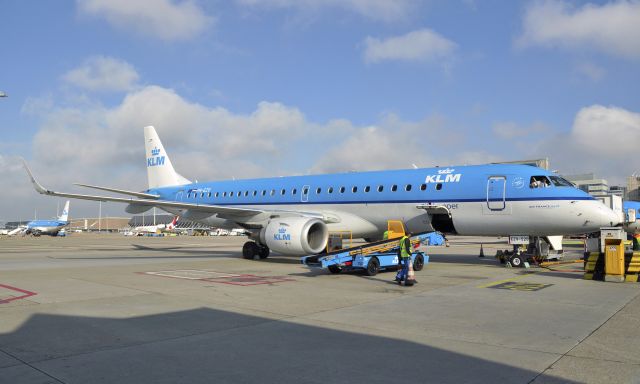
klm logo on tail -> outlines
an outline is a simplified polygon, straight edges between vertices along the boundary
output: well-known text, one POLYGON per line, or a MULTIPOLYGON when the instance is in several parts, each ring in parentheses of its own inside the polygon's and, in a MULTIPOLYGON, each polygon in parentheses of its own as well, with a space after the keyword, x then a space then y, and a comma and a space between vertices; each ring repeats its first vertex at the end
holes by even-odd
POLYGON ((164 165, 165 161, 165 156, 159 156, 160 154, 160 149, 156 148, 152 149, 151 152, 151 157, 147 157, 147 166, 149 167, 156 166, 160 166, 164 165))
POLYGON ((461 177, 461 173, 454 173, 456 169, 449 168, 439 170, 437 175, 428 175, 425 179, 425 183, 443 183, 456 182, 460 182, 461 177))

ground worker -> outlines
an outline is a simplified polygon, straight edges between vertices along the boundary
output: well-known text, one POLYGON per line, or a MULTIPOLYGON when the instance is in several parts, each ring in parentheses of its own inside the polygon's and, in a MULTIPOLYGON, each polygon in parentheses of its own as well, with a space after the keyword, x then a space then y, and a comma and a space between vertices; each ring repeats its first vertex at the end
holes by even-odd
POLYGON ((414 282, 408 279, 409 272, 409 268, 411 261, 411 256, 412 250, 410 238, 412 234, 408 232, 400 238, 399 243, 399 250, 398 254, 400 263, 402 267, 398 272, 396 276, 396 280, 400 285, 404 281, 405 285, 413 285, 414 282))

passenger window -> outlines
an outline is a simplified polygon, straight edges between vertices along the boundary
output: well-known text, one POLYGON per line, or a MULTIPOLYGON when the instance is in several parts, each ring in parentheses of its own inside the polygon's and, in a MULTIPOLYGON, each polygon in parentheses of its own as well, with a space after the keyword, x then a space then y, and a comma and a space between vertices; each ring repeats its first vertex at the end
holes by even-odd
POLYGON ((223 197, 226 197, 227 196, 227 192, 223 192, 223 197))
POLYGON ((212 194, 211 192, 208 192, 208 198, 211 198, 212 194))
POLYGON ((397 185, 392 185, 391 190, 393 192, 397 191, 397 185))
POLYGON ((266 190, 262 190, 262 196, 266 196, 266 190))
POLYGON ((253 196, 256 196, 257 194, 257 190, 254 190, 253 192, 253 196))
POLYGON ((297 193, 297 189, 294 188, 292 191, 292 195, 296 195, 297 193))
POLYGON ((232 197, 234 196, 234 192, 233 191, 229 193, 229 196, 232 197))
POLYGON ((358 189, 357 186, 353 186, 352 191, 354 193, 356 193, 358 189))
POLYGON ((316 189, 316 194, 320 194, 322 189, 319 187, 316 189))
POLYGON ((303 194, 306 195, 308 194, 309 190, 308 188, 304 188, 303 190, 303 194))
POLYGON ((340 188, 340 193, 344 193, 345 191, 345 187, 343 186, 341 187, 340 188))
POLYGON ((411 191, 412 187, 412 185, 411 184, 407 184, 405 187, 405 191, 411 191))
POLYGON ((550 186, 551 185, 549 179, 545 176, 532 176, 530 179, 530 188, 546 188, 550 186))
POLYGON ((215 193, 214 197, 217 198, 219 197, 219 192, 215 192, 215 193))
POLYGON ((427 185, 423 183, 423 184, 420 185, 420 189, 421 191, 425 191, 427 187, 427 185))
POLYGON ((284 188, 281 190, 281 195, 285 195, 286 191, 284 188))
POLYGON ((370 186, 366 186, 364 189, 364 192, 367 193, 370 191, 370 186))
POLYGON ((249 191, 245 191, 244 196, 247 197, 249 193, 249 191))
POLYGON ((379 185, 377 189, 378 192, 382 192, 384 188, 382 185, 379 185))
POLYGON ((201 198, 204 198, 205 193, 203 192, 201 192, 201 198))
POLYGON ((442 183, 438 183, 437 185, 436 183, 436 190, 441 190, 442 188, 442 183))
POLYGON ((275 191, 273 188, 270 192, 270 194, 272 197, 275 193, 275 191))
POLYGON ((329 187, 328 190, 328 192, 329 194, 333 193, 333 187, 329 187))

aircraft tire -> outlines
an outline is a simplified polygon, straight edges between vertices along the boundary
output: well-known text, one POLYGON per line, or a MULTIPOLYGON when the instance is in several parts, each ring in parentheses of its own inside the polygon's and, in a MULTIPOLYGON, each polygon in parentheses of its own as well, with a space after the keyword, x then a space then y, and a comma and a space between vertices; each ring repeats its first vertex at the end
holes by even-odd
POLYGON ((334 265, 330 265, 328 268, 329 272, 333 274, 337 274, 341 273, 342 269, 338 266, 334 265))
POLYGON ((246 242, 243 246, 242 252, 243 258, 251 260, 255 259, 255 256, 257 256, 259 252, 259 248, 257 244, 252 241, 248 241, 250 242, 246 242))
POLYGON ((423 269, 424 265, 424 259, 422 255, 421 254, 417 254, 414 260, 413 267, 414 271, 419 271, 423 269))
POLYGON ((368 276, 375 276, 380 270, 380 265, 379 261, 376 257, 372 257, 367 265, 367 267, 365 271, 368 276))
POLYGON ((518 268, 523 267, 524 263, 522 256, 515 254, 510 258, 510 262, 512 266, 512 267, 516 267, 518 268))
POLYGON ((267 246, 263 245, 258 245, 258 255, 260 259, 265 259, 269 256, 270 252, 270 250, 267 246))

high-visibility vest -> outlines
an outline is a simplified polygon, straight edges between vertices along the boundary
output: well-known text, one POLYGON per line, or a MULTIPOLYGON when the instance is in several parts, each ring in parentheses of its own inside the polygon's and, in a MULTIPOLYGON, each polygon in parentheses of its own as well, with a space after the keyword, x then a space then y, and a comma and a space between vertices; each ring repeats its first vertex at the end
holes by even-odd
POLYGON ((411 256, 411 254, 410 249, 407 249, 405 245, 405 239, 409 239, 408 238, 405 234, 400 240, 400 257, 403 258, 407 258, 411 256))

